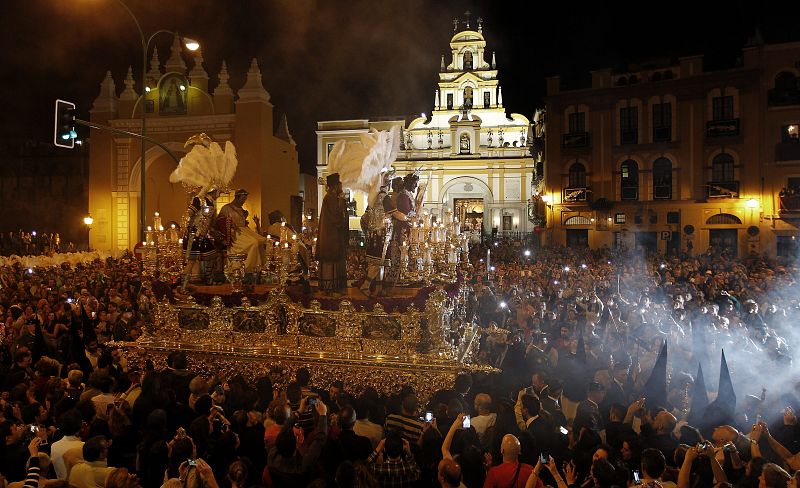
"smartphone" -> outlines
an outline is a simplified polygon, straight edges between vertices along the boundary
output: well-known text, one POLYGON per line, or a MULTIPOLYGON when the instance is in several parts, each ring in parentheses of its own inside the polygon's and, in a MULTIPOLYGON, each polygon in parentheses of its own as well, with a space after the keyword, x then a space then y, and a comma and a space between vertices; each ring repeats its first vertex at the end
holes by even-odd
POLYGON ((188 466, 197 466, 197 461, 194 459, 189 459, 187 460, 188 466))
POLYGON ((465 415, 463 418, 462 424, 462 428, 467 429, 471 427, 471 419, 469 415, 465 415))
POLYGON ((640 475, 638 470, 634 470, 633 473, 633 483, 636 485, 641 485, 641 480, 640 475))
POLYGON ((426 411, 424 416, 424 420, 427 422, 431 422, 433 419, 433 415, 432 411, 426 411))
POLYGON ((548 453, 542 452, 539 457, 539 461, 542 465, 546 465, 548 463, 549 459, 548 453))
POLYGON ((313 407, 314 406, 317 404, 317 398, 315 397, 308 397, 307 403, 308 405, 313 407))
POLYGON ((566 435, 568 435, 569 430, 564 427, 564 426, 560 426, 559 431, 560 429, 561 434, 566 435))

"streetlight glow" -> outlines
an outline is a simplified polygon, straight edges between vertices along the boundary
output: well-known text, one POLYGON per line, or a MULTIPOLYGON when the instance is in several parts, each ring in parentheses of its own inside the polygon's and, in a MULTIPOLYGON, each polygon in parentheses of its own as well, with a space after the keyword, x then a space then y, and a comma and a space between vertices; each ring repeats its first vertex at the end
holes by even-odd
POLYGON ((200 47, 200 46, 199 42, 193 39, 184 37, 183 39, 184 43, 184 46, 190 51, 197 51, 200 47))
POLYGON ((90 215, 83 218, 83 221, 85 225, 90 226, 93 224, 93 219, 90 215))

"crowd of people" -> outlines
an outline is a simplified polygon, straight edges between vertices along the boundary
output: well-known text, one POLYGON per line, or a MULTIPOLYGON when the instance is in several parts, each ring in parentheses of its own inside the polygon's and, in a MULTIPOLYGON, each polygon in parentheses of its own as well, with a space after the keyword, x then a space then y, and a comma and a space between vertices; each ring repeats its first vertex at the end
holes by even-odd
MULTIPOLYGON (((800 464, 800 380, 794 360, 800 311, 796 266, 756 256, 739 259, 712 252, 668 258, 608 250, 530 249, 523 242, 489 241, 490 263, 486 262, 486 248, 477 247, 463 279, 471 291, 466 314, 483 327, 481 358, 503 370, 496 374, 460 374, 449 388, 422 399, 408 386, 388 396, 371 389, 356 391, 334 378, 325 378, 326 389, 303 367, 285 379, 276 371, 251 385, 240 376, 214 377, 195 370, 182 352, 171 353, 166 369, 130 367, 113 340, 135 340, 147 325, 152 288, 143 285, 136 260, 129 255, 83 265, 44 269, 9 266, 0 269, 0 434, 0 473, 6 486, 145 487, 499 487, 713 487, 797 487, 800 464), (718 360, 723 348, 728 362, 718 360)), ((354 252, 349 260, 354 265, 362 259, 354 252)))
POLYGON ((61 252, 72 252, 76 251, 75 243, 69 242, 62 242, 59 233, 42 233, 34 230, 30 231, 19 230, 18 232, 0 232, 0 255, 5 256, 17 255, 21 256, 45 254, 49 254, 61 252))

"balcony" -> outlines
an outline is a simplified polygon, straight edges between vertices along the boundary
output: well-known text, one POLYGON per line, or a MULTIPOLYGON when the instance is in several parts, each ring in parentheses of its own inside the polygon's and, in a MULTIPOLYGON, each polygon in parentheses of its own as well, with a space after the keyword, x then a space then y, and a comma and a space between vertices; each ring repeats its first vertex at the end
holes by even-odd
POLYGON ((768 106, 772 107, 779 106, 783 106, 800 105, 800 91, 796 90, 777 90, 773 88, 768 91, 768 106))
POLYGON ((638 129, 621 129, 620 137, 620 141, 622 145, 634 144, 638 144, 638 129))
POLYGON ((575 133, 562 134, 562 148, 568 149, 573 148, 585 148, 590 146, 590 134, 587 132, 575 132, 575 133))
POLYGON ((653 127, 653 142, 664 142, 671 141, 672 137, 671 136, 671 126, 666 126, 662 127, 653 127))
POLYGON ((740 181, 709 181, 706 186, 706 198, 739 198, 739 189, 740 181))
POLYGON ((672 185, 653 185, 653 198, 656 200, 668 200, 672 199, 672 185))
POLYGON ((800 160, 800 142, 785 141, 776 145, 775 157, 776 161, 795 161, 800 160))
POLYGON ((706 137, 723 137, 738 136, 740 133, 740 119, 715 120, 707 122, 706 131, 706 137))
POLYGON ((562 191, 562 202, 586 202, 590 201, 591 188, 585 187, 575 187, 573 188, 564 188, 562 191))
POLYGON ((638 186, 623 186, 621 189, 621 201, 635 201, 639 199, 639 190, 638 186))
POLYGON ((786 195, 784 196, 779 196, 779 211, 781 214, 792 213, 800 213, 800 195, 786 195))

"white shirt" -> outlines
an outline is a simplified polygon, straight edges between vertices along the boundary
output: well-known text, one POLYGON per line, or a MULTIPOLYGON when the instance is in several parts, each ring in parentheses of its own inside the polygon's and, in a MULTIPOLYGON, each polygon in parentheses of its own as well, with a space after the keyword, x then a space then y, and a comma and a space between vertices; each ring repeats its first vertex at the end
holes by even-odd
POLYGON ((471 425, 476 431, 479 438, 482 442, 488 428, 495 425, 497 413, 488 413, 490 414, 480 415, 471 418, 471 425))
POLYGON ((373 449, 374 449, 383 437, 384 432, 382 426, 369 421, 368 419, 358 419, 353 426, 353 431, 358 435, 366 437, 371 441, 373 449))
POLYGON ((76 436, 66 436, 61 439, 53 443, 51 447, 51 452, 50 456, 58 479, 62 480, 66 480, 67 471, 64 459, 64 453, 70 449, 77 447, 82 447, 85 443, 76 436))

